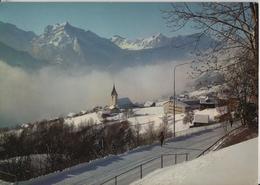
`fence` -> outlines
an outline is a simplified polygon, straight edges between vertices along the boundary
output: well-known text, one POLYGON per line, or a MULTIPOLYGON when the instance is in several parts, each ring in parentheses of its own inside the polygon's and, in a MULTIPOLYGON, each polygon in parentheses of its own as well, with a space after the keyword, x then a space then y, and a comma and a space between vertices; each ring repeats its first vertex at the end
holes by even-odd
POLYGON ((142 179, 144 176, 153 171, 157 169, 176 164, 181 162, 188 161, 189 157, 189 153, 177 153, 175 154, 170 153, 166 154, 162 154, 161 156, 155 157, 147 161, 125 171, 113 177, 108 179, 99 185, 112 185, 129 184, 134 181, 138 179, 142 179))
POLYGON ((244 127, 243 125, 240 126, 232 130, 225 135, 219 139, 214 143, 210 146, 197 156, 197 158, 201 156, 206 154, 207 153, 208 153, 213 150, 216 150, 219 145, 229 136, 230 136, 235 133, 236 133, 236 131, 244 127))

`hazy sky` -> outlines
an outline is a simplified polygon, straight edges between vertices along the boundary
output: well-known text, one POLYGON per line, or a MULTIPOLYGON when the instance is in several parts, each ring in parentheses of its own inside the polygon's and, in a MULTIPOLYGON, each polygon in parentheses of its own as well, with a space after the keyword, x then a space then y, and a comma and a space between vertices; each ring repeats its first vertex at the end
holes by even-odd
POLYGON ((114 35, 119 35, 131 39, 149 36, 153 34, 160 33, 170 36, 193 33, 193 30, 188 27, 178 32, 173 33, 166 25, 165 21, 162 17, 160 10, 171 8, 169 3, 92 3, 48 3, 30 3, 0 3, 0 21, 12 23, 25 30, 31 30, 38 34, 42 33, 45 26, 50 24, 61 23, 67 21, 71 24, 84 29, 92 31, 103 37, 109 38, 114 35))

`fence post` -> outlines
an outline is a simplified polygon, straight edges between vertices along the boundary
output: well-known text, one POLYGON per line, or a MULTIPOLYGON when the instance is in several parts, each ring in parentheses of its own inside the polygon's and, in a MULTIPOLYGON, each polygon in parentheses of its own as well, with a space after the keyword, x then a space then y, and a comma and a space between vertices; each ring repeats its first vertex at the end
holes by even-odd
POLYGON ((163 168, 163 153, 161 156, 161 168, 163 168))
POLYGON ((142 174, 142 163, 140 166, 140 176, 141 180, 143 175, 142 174))
POLYGON ((115 185, 117 185, 117 176, 115 176, 115 185))
POLYGON ((188 161, 188 153, 186 153, 186 161, 188 161))
POLYGON ((177 164, 177 154, 175 154, 175 164, 177 164))

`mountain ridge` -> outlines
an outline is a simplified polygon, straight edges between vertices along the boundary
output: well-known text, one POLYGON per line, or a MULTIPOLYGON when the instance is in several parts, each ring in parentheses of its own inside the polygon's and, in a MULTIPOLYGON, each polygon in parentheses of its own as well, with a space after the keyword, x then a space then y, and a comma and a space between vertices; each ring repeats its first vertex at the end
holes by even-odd
MULTIPOLYGON (((69 22, 46 25, 43 33, 39 35, 36 35, 32 32, 27 32, 8 23, 3 23, 3 26, 7 26, 7 29, 15 29, 10 31, 9 39, 6 40, 2 43, 17 50, 21 50, 27 53, 37 60, 46 61, 46 65, 60 65, 69 67, 75 65, 101 68, 106 70, 119 68, 136 65, 141 65, 152 64, 160 62, 167 62, 179 60, 186 60, 192 57, 195 46, 204 50, 210 48, 209 42, 215 41, 209 37, 205 36, 201 39, 203 44, 196 44, 196 34, 186 35, 187 36, 167 37, 160 33, 149 37, 132 41, 120 36, 117 36, 112 39, 104 38, 89 30, 85 30, 71 25, 69 22), (128 43, 133 49, 122 48, 122 42, 128 43), (18 48, 16 42, 10 38, 17 38, 21 43, 18 48), (26 35, 25 38, 18 38, 23 36, 26 35), (26 46, 21 48, 22 45, 26 46)), ((5 29, 1 27, 0 32, 5 29)), ((3 55, 0 51, 0 57, 3 55)))

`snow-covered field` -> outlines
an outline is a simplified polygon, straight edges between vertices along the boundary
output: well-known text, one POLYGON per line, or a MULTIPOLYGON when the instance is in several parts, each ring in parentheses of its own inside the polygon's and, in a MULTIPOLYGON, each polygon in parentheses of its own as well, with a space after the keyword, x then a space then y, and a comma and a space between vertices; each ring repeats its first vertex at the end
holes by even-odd
POLYGON ((91 113, 75 117, 70 118, 66 118, 65 121, 65 123, 69 124, 73 124, 76 127, 86 125, 90 123, 95 124, 99 124, 101 123, 100 118, 98 114, 99 113, 93 112, 95 113, 91 113))
POLYGON ((222 85, 218 85, 214 86, 210 88, 202 88, 198 90, 190 92, 189 95, 189 97, 197 97, 204 96, 208 94, 213 93, 220 91, 220 90, 222 87, 222 85))
MULTIPOLYGON (((150 107, 148 108, 138 108, 133 110, 133 111, 135 115, 136 116, 128 118, 128 120, 132 126, 140 124, 141 125, 140 129, 140 133, 144 133, 148 130, 150 125, 153 125, 154 129, 156 130, 160 129, 163 125, 164 122, 163 121, 165 116, 163 107, 150 107)), ((190 124, 183 124, 183 122, 184 114, 176 114, 175 119, 176 120, 175 127, 175 131, 177 132, 189 129, 190 124)), ((173 123, 173 117, 172 115, 168 115, 167 117, 167 121, 168 129, 169 131, 173 130, 173 126, 172 121, 173 123)))
MULTIPOLYGON (((138 108, 133 109, 133 115, 127 119, 130 123, 130 124, 134 129, 137 124, 140 124, 140 133, 145 133, 149 130, 149 126, 151 126, 152 125, 154 130, 157 130, 161 128, 163 124, 164 116, 165 118, 164 110, 162 106, 161 106, 156 107, 138 108)), ((74 125, 76 128, 80 126, 90 124, 88 123, 96 124, 100 124, 102 123, 101 112, 97 113, 93 112, 95 113, 89 113, 84 115, 68 118, 65 119, 65 123, 74 125)), ((184 114, 176 114, 175 120, 176 120, 175 128, 176 132, 182 131, 188 129, 189 129, 190 124, 183 124, 183 122, 184 114)), ((123 113, 119 113, 107 118, 107 120, 112 122, 115 121, 126 120, 126 118, 123 113)), ((167 119, 168 125, 168 130, 173 130, 173 117, 172 115, 168 115, 167 119)))
POLYGON ((189 184, 198 185, 252 185, 257 184, 258 177, 257 160, 257 152, 258 138, 254 138, 245 142, 234 145, 209 154, 189 162, 184 163, 158 170, 148 175, 143 179, 136 182, 132 183, 132 185, 185 185, 189 184))

